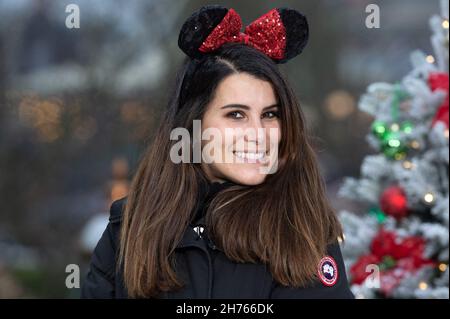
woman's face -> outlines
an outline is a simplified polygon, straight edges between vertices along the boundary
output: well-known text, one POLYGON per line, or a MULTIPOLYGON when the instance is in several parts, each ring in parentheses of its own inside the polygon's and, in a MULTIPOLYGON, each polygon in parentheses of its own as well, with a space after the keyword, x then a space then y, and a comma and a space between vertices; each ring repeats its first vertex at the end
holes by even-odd
POLYGON ((280 128, 279 107, 271 83, 258 79, 247 73, 238 73, 226 77, 217 87, 214 98, 208 105, 202 121, 202 168, 211 181, 222 181, 226 180, 245 185, 257 185, 263 182, 270 170, 272 174, 278 158, 278 147, 281 135, 280 128))

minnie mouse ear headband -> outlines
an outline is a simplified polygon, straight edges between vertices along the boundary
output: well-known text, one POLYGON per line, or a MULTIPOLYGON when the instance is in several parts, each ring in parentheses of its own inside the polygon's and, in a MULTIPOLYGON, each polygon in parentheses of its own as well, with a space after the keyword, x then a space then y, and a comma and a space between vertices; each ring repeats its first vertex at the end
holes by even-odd
POLYGON ((264 53, 276 63, 284 63, 302 52, 308 40, 308 24, 305 16, 296 10, 288 8, 277 8, 271 10, 248 25, 243 33, 241 32, 242 24, 241 18, 232 8, 228 9, 218 5, 208 5, 193 13, 184 23, 179 34, 178 45, 183 52, 193 59, 200 59, 203 55, 216 51, 225 43, 238 42, 251 46, 264 53))

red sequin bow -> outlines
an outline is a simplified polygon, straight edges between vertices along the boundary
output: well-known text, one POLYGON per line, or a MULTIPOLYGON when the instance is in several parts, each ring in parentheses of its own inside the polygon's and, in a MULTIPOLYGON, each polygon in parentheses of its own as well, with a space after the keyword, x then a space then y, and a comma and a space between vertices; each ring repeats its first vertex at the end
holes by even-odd
POLYGON ((279 13, 275 8, 271 10, 247 26, 242 34, 240 31, 242 27, 242 21, 240 17, 234 9, 230 8, 221 22, 217 25, 200 46, 199 51, 205 53, 215 51, 225 43, 232 42, 241 42, 251 46, 264 53, 272 59, 280 60, 284 58, 286 43, 286 31, 279 13))

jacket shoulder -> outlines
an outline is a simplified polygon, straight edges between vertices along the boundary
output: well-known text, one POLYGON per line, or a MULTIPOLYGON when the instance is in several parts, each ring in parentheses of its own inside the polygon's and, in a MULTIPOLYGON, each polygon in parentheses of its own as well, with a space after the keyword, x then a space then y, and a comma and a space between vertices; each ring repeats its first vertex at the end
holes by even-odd
POLYGON ((122 220, 123 213, 125 208, 127 197, 124 197, 120 199, 115 201, 111 204, 109 221, 112 223, 120 223, 122 220))

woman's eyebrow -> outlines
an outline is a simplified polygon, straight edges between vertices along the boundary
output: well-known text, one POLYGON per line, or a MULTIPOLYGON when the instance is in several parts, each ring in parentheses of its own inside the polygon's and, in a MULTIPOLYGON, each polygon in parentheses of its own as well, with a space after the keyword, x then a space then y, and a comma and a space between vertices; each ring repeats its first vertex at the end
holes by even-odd
MULTIPOLYGON (((222 106, 221 109, 234 108, 238 108, 246 110, 248 110, 251 108, 247 105, 239 104, 227 104, 229 105, 222 106)), ((272 108, 280 106, 277 104, 272 104, 274 105, 267 106, 263 108, 263 111, 272 108)))

